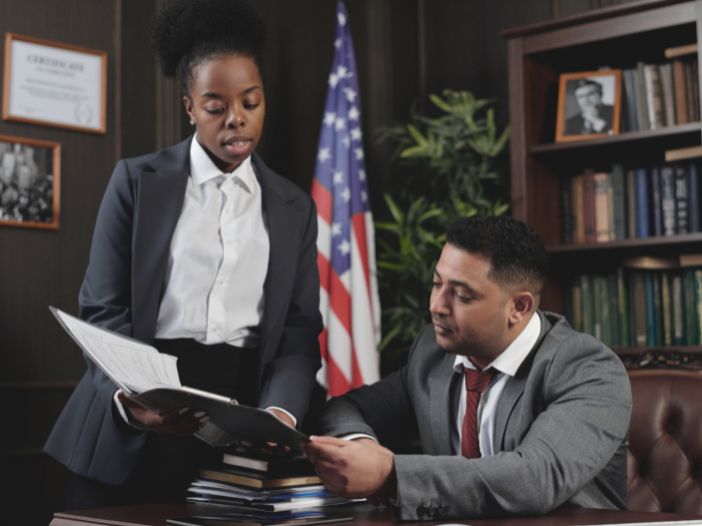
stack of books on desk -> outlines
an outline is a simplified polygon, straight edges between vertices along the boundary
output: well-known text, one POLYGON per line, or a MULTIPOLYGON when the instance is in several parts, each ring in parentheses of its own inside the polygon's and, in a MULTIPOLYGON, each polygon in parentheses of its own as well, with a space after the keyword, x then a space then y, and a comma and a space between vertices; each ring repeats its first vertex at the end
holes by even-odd
POLYGON ((326 490, 307 459, 268 451, 255 451, 237 450, 223 455, 222 465, 212 469, 202 469, 188 489, 187 501, 191 503, 194 513, 192 517, 168 520, 172 525, 204 525, 214 521, 221 526, 230 521, 241 526, 243 522, 253 526, 292 524, 315 524, 351 520, 351 514, 336 506, 352 502, 347 499, 335 496, 326 490))

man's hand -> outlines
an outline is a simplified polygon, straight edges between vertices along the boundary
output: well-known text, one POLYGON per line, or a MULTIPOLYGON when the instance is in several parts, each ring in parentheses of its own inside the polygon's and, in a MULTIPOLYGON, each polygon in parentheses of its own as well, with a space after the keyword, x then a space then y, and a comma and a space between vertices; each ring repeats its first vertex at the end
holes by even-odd
POLYGON ((188 408, 184 408, 164 413, 159 413, 146 409, 122 392, 119 392, 118 397, 129 417, 134 420, 137 424, 147 430, 164 433, 168 433, 183 436, 188 436, 192 434, 196 431, 207 421, 207 417, 204 412, 194 412, 188 408))
POLYGON ((583 115, 584 120, 588 122, 591 129, 595 132, 600 132, 607 126, 607 122, 601 117, 600 112, 600 108, 596 106, 592 106, 583 110, 582 117, 583 115))
POLYGON ((305 448, 307 456, 313 464, 318 475, 326 487, 335 494, 349 498, 369 497, 377 502, 394 496, 396 492, 396 484, 393 453, 372 440, 367 438, 349 441, 331 437, 310 436, 310 441, 305 448))

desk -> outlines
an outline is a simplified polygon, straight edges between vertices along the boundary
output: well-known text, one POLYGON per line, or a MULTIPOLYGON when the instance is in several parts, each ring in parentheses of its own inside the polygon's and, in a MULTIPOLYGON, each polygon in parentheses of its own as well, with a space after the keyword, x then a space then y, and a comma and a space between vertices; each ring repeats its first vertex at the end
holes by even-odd
MULTIPOLYGON (((390 526, 394 524, 405 526, 415 525, 430 526, 434 524, 458 522, 478 526, 557 526, 645 522, 661 522, 675 520, 683 520, 702 519, 698 515, 586 509, 570 508, 557 510, 545 516, 471 519, 462 521, 448 520, 437 522, 398 522, 390 511, 368 505, 359 505, 357 516, 353 523, 354 526, 390 526)), ((68 512, 60 512, 55 514, 49 526, 166 526, 166 518, 186 516, 192 514, 185 503, 163 503, 68 512)), ((333 523, 342 526, 349 523, 333 523)))

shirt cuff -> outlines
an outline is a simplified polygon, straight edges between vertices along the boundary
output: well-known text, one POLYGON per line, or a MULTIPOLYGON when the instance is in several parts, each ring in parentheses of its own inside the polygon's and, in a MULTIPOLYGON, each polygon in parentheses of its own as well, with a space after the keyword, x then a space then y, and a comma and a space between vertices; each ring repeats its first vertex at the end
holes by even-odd
POLYGON ((293 425, 296 429, 297 425, 297 420, 294 415, 293 415, 288 411, 278 406, 270 406, 265 409, 265 410, 269 412, 273 409, 283 412, 285 414, 290 417, 293 422, 293 425))
POLYGON ((353 434, 344 435, 337 437, 344 440, 355 440, 361 438, 367 438, 372 440, 377 443, 377 439, 370 435, 363 433, 351 433, 353 434))

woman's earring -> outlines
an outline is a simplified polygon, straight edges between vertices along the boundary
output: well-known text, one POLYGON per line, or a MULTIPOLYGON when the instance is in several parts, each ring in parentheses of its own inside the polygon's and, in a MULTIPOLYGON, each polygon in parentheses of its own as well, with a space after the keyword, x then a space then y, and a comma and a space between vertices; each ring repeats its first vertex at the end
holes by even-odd
POLYGON ((192 119, 188 122, 190 122, 190 125, 194 125, 195 123, 192 119))

